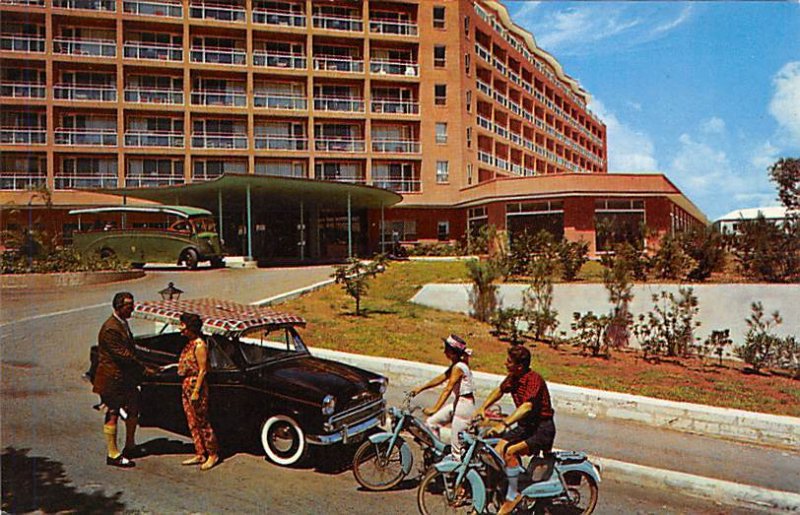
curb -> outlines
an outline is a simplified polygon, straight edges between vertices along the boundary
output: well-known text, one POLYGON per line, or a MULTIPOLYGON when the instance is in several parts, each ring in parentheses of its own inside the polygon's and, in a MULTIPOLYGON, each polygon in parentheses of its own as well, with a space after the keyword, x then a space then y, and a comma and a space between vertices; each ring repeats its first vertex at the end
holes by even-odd
POLYGON ((312 292, 334 283, 335 280, 331 278, 314 284, 270 297, 255 301, 250 304, 260 306, 269 306, 297 298, 306 293, 312 292))
POLYGON ((62 287, 71 287, 115 282, 140 278, 145 276, 145 272, 141 270, 132 270, 128 271, 71 272, 61 273, 3 274, 0 278, 0 288, 12 290, 23 289, 46 289, 62 287))

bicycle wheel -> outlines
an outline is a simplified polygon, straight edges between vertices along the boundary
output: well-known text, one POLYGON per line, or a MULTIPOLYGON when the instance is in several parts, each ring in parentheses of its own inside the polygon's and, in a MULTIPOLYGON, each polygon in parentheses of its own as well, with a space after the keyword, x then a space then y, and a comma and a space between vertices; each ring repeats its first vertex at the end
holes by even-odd
POLYGON ((420 513, 424 515, 449 514, 470 514, 474 512, 472 493, 469 481, 465 481, 456 489, 451 485, 456 475, 445 475, 432 467, 424 476, 417 490, 417 502, 420 513))
POLYGON ((380 491, 389 489, 397 485, 405 476, 401 460, 400 445, 394 445, 390 451, 388 441, 376 443, 366 440, 357 450, 353 459, 353 471, 356 481, 363 487, 369 490, 380 491))

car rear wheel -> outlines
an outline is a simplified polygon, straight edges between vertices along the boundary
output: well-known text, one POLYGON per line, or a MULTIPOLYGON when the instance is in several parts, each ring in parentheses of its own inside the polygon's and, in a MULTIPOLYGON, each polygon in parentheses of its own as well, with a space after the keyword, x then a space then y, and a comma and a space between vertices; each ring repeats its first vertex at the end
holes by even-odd
POLYGON ((100 258, 105 259, 109 259, 115 257, 115 253, 112 249, 108 248, 102 248, 99 252, 99 254, 100 258))
POLYGON ((180 262, 185 265, 187 269, 191 270, 195 270, 197 268, 198 260, 198 255, 196 250, 190 248, 190 249, 185 250, 181 256, 180 262))
POLYGON ((275 415, 266 419, 261 428, 260 435, 262 446, 268 458, 278 465, 289 466, 301 463, 308 451, 308 445, 303 431, 293 418, 283 415, 275 415))

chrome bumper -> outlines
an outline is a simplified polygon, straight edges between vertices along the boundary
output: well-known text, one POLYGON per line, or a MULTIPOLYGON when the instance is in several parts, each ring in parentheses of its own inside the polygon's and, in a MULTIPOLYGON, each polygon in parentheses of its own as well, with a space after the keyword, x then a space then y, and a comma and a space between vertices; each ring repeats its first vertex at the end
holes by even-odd
POLYGON ((354 437, 358 437, 370 429, 381 425, 384 415, 380 414, 351 426, 347 426, 334 433, 319 435, 307 435, 307 443, 315 445, 332 445, 340 442, 346 444, 351 441, 354 437))

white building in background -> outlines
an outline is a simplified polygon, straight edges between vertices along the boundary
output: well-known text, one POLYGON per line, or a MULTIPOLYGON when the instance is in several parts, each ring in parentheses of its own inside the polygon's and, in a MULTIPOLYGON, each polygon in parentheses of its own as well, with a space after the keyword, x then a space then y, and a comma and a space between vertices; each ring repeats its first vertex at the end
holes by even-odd
POLYGON ((756 219, 759 215, 763 215, 766 220, 781 224, 787 219, 787 209, 782 206, 775 206, 771 207, 749 208, 732 211, 716 219, 713 223, 722 233, 733 233, 738 231, 739 222, 756 219))

